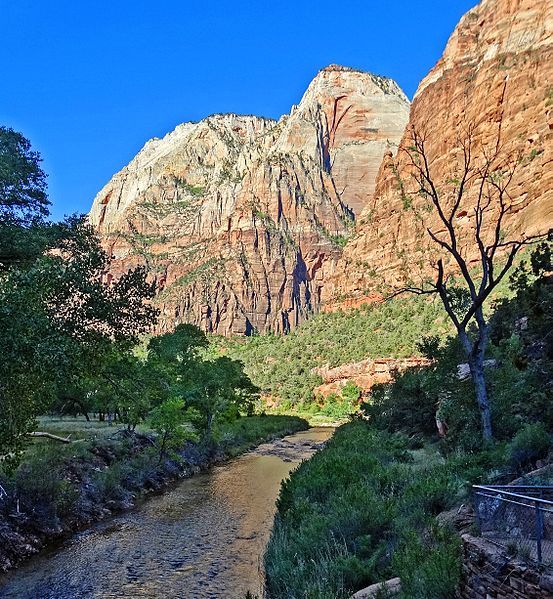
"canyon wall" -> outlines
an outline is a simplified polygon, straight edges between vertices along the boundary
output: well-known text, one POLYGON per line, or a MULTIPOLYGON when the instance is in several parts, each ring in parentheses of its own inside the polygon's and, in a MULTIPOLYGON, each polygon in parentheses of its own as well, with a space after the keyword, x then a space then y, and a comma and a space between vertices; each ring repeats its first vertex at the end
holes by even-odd
MULTIPOLYGON (((250 116, 214 115, 199 122, 182 124, 164 138, 149 141, 138 155, 97 194, 90 216, 115 264, 107 279, 134 265, 144 264, 161 289, 156 301, 161 310, 160 331, 169 330, 180 322, 193 322, 206 331, 228 335, 270 331, 280 333, 293 329, 313 311, 355 307, 377 299, 392 288, 421 281, 432 273, 437 255, 426 229, 441 237, 446 231, 413 180, 412 131, 424 137, 430 172, 445 206, 451 206, 462 169, 462 144, 470 140, 473 185, 468 187, 454 219, 461 250, 471 265, 477 258, 474 244, 476 172, 491 155, 493 175, 503 179, 514 169, 507 196, 508 209, 501 227, 501 239, 518 238, 547 231, 553 223, 553 5, 547 0, 484 0, 463 17, 451 37, 441 59, 419 86, 409 115, 409 101, 392 80, 334 65, 320 71, 297 106, 277 121, 250 116)), ((483 228, 486 243, 495 229, 496 206, 492 201, 485 213, 483 228)))
POLYGON ((105 275, 108 281, 133 265, 145 265, 151 278, 157 281, 159 292, 156 302, 161 310, 159 332, 169 330, 181 322, 195 323, 205 331, 227 335, 270 331, 278 333, 289 331, 320 305, 322 288, 340 256, 345 242, 353 230, 355 215, 363 210, 374 190, 377 173, 384 153, 399 142, 408 118, 409 102, 396 83, 389 79, 333 65, 322 70, 311 83, 299 105, 278 121, 251 116, 215 115, 196 123, 185 123, 161 139, 150 140, 135 158, 111 179, 96 196, 89 217, 113 260, 112 270, 105 275))
MULTIPOLYGON (((508 210, 501 228, 502 238, 519 238, 544 232, 553 226, 553 3, 549 0, 484 0, 463 17, 451 37, 441 59, 421 83, 412 104, 410 119, 396 156, 386 155, 377 178, 376 189, 358 220, 356 234, 345 248, 343 255, 324 288, 323 299, 327 310, 374 300, 375 292, 412 283, 416 284, 432 273, 435 258, 426 228, 441 236, 446 232, 433 210, 428 210, 413 178, 413 166, 410 162, 413 129, 425 138, 425 150, 433 179, 445 205, 450 207, 463 160, 461 145, 471 137, 472 167, 475 173, 488 157, 494 157, 495 175, 506 178, 511 169, 515 170, 507 195, 508 210)), ((459 236, 462 251, 470 263, 476 260, 474 204, 476 191, 474 184, 466 193, 454 223, 459 236)), ((492 202, 484 217, 484 237, 489 241, 497 215, 496 205, 492 202)))

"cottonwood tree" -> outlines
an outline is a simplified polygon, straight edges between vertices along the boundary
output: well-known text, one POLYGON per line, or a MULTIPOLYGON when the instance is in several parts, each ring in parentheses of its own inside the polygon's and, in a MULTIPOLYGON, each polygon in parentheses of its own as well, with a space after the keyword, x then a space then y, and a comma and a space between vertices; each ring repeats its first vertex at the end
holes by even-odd
POLYGON ((116 351, 124 354, 130 352, 139 335, 145 333, 155 321, 158 312, 148 301, 153 298, 154 288, 147 280, 143 269, 136 269, 121 276, 116 283, 108 287, 103 282, 102 277, 110 262, 89 227, 78 220, 71 223, 62 242, 58 244, 54 254, 41 257, 25 268, 14 267, 6 271, 0 271, 0 457, 10 455, 17 457, 25 444, 25 435, 33 431, 36 416, 47 411, 69 387, 78 387, 91 377, 101 382, 108 358, 116 351))
POLYGON ((191 406, 196 409, 199 416, 196 422, 204 437, 210 440, 213 434, 214 424, 219 420, 231 421, 237 418, 241 411, 252 414, 255 400, 259 397, 259 390, 251 381, 245 373, 242 362, 230 358, 226 356, 221 356, 214 359, 199 362, 192 368, 184 389, 191 406))
POLYGON ((399 171, 395 170, 404 206, 414 211, 417 226, 430 240, 435 251, 432 260, 436 276, 403 288, 397 293, 438 294, 446 313, 454 326, 469 365, 480 415, 483 439, 488 442, 493 436, 492 420, 484 364, 489 338, 489 326, 484 310, 485 303, 512 267, 516 256, 524 247, 542 240, 546 235, 529 236, 523 233, 510 233, 506 228, 506 218, 514 210, 509 190, 516 172, 525 159, 520 156, 502 151, 499 134, 490 148, 478 142, 474 127, 469 127, 458 143, 451 166, 452 177, 442 185, 438 184, 438 171, 436 161, 431 159, 425 134, 415 129, 411 130, 409 146, 400 148, 400 153, 405 155, 409 173, 407 178, 400 177, 399 171), (432 224, 428 224, 430 217, 434 219, 432 224))
POLYGON ((14 266, 26 263, 40 255, 50 241, 51 236, 55 234, 54 227, 44 220, 48 215, 49 201, 47 195, 46 175, 40 167, 41 158, 37 151, 32 150, 30 142, 20 133, 8 127, 0 126, 0 271, 14 266))
POLYGON ((109 286, 104 284, 104 276, 109 267, 109 260, 93 230, 82 217, 73 217, 56 224, 46 222, 49 202, 46 193, 46 177, 40 166, 40 157, 22 135, 6 127, 0 127, 0 463, 7 458, 15 462, 25 444, 27 435, 33 431, 36 416, 47 411, 67 387, 78 386, 86 379, 97 374, 106 358, 115 347, 122 352, 129 352, 139 336, 150 328, 157 316, 157 311, 150 303, 155 291, 143 268, 130 271, 109 286))
POLYGON ((157 367, 160 373, 164 371, 166 379, 172 381, 171 388, 172 396, 184 400, 183 405, 194 409, 193 421, 204 438, 211 439, 214 425, 217 420, 231 420, 237 417, 240 411, 249 412, 253 409, 253 403, 258 396, 259 390, 244 372, 243 364, 239 361, 223 356, 207 359, 201 353, 209 346, 206 334, 193 324, 179 324, 174 332, 165 334, 152 339, 148 346, 148 361, 157 367))

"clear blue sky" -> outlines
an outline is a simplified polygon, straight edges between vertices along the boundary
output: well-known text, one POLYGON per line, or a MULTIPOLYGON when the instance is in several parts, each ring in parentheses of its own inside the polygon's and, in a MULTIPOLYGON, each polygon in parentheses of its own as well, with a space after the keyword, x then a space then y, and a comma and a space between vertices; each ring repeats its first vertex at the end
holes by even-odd
POLYGON ((298 101, 318 69, 335 62, 395 78, 411 98, 419 81, 436 62, 461 15, 476 4, 476 0, 317 1, 303 0, 286 1, 156 0, 0 0, 0 123, 21 131, 44 157, 43 169, 48 173, 53 218, 60 218, 66 213, 88 211, 95 193, 153 136, 163 136, 181 122, 199 119, 219 111, 278 117, 298 101))

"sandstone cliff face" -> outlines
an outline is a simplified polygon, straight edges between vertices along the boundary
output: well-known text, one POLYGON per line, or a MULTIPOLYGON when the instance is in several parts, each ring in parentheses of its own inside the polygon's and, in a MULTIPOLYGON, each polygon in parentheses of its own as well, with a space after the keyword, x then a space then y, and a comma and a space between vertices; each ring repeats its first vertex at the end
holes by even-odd
POLYGON ((154 139, 96 195, 89 217, 115 261, 108 279, 137 264, 145 264, 161 290, 156 300, 161 309, 160 331, 168 330, 181 322, 193 322, 208 332, 223 334, 248 334, 254 331, 286 332, 319 306, 322 286, 340 256, 345 239, 351 234, 355 213, 362 210, 372 193, 378 167, 389 143, 398 143, 408 118, 409 102, 396 84, 391 80, 331 65, 320 72, 309 87, 299 105, 278 121, 250 116, 214 115, 199 122, 182 124, 162 139, 154 139))
POLYGON ((368 395, 374 385, 393 382, 397 374, 411 368, 430 366, 431 361, 422 357, 412 357, 410 358, 392 358, 366 359, 359 362, 345 364, 334 368, 324 367, 316 368, 312 371, 323 379, 323 383, 314 390, 314 396, 327 397, 332 394, 339 394, 347 382, 351 381, 359 387, 364 395, 368 395))
MULTIPOLYGON (((510 211, 505 220, 503 229, 506 235, 520 236, 541 233, 553 226, 553 5, 550 0, 484 0, 463 17, 449 41, 441 59, 420 85, 413 102, 409 122, 400 147, 409 148, 412 127, 424 134, 427 140, 427 154, 438 189, 447 190, 459 158, 459 141, 470 127, 474 128, 473 156, 481 160, 484 151, 493 152, 497 144, 503 161, 516 165, 515 175, 509 187, 510 211)), ((428 213, 420 223, 399 187, 399 178, 405 182, 407 192, 416 198, 416 189, 410 179, 410 167, 407 155, 400 150, 395 159, 388 155, 382 163, 374 192, 358 222, 356 235, 348 244, 331 280, 325 287, 323 299, 329 309, 341 306, 345 297, 350 302, 371 301, 380 284, 402 285, 416 272, 422 276, 431 272, 432 255, 427 252, 430 245, 424 228, 429 227, 438 234, 443 231, 434 213, 428 213)), ((456 223, 468 260, 474 260, 474 195, 470 192, 456 223)), ((494 214, 488 211, 486 225, 494 222, 494 214)))

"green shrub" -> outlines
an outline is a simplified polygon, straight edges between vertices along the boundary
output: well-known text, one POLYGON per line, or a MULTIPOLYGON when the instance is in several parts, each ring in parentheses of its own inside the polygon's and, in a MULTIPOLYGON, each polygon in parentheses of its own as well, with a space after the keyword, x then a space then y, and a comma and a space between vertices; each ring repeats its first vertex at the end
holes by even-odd
POLYGON ((63 464, 62 458, 51 451, 47 450, 40 453, 33 453, 19 467, 14 476, 15 491, 21 507, 25 511, 32 511, 40 513, 47 520, 60 517, 71 513, 78 498, 78 491, 69 481, 64 479, 62 468, 63 464))
POLYGON ((412 579, 410 585, 427 594, 413 594, 408 597, 432 597, 437 581, 447 575, 446 588, 453 588, 459 572, 459 546, 453 543, 451 535, 438 529, 431 517, 448 508, 464 493, 464 482, 457 473, 457 465, 441 464, 425 467, 414 461, 408 449, 409 441, 405 436, 377 431, 360 419, 339 428, 323 450, 302 465, 283 483, 277 503, 277 516, 265 557, 268 594, 275 599, 349 597, 355 590, 393 576, 397 567, 412 579), (433 556, 421 561, 422 573, 414 580, 422 547, 412 545, 411 537, 423 540, 427 549, 431 548, 433 556))
POLYGON ((348 597, 360 588, 397 576, 403 580, 402 599, 452 599, 460 574, 461 547, 457 533, 438 525, 434 516, 468 500, 471 484, 492 482, 505 465, 505 443, 499 443, 480 452, 467 453, 457 450, 446 459, 439 455, 436 443, 413 452, 410 440, 403 435, 378 430, 359 418, 338 428, 323 450, 296 469, 282 485, 277 504, 277 515, 265 556, 268 595, 275 599, 296 599, 330 597, 348 597))
POLYGON ((511 467, 516 470, 520 471, 535 464, 536 460, 545 457, 551 448, 551 437, 548 433, 543 423, 527 424, 522 430, 518 432, 508 446, 508 460, 511 467))
POLYGON ((369 399, 362 405, 362 410, 375 426, 384 430, 395 431, 401 431, 409 435, 421 435, 432 436, 436 434, 436 425, 435 421, 437 406, 437 397, 436 388, 431 385, 427 388, 429 378, 431 374, 423 369, 418 368, 407 371, 399 375, 393 384, 379 384, 374 386, 369 399))
POLYGON ((394 574, 400 577, 402 582, 401 599, 455 599, 461 569, 461 542, 457 533, 441 527, 435 523, 431 523, 423 535, 408 532, 394 554, 393 563, 394 574))

